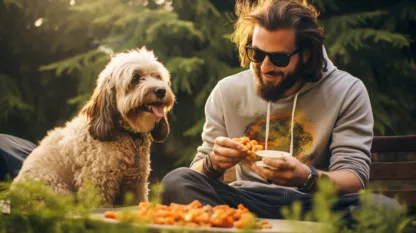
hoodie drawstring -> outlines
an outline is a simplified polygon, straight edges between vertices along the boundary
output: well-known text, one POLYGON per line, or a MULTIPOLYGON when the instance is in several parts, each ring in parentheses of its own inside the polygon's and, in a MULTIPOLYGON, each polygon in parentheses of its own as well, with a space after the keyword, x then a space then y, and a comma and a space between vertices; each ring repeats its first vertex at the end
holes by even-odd
POLYGON ((292 111, 291 128, 291 132, 290 149, 290 155, 293 156, 293 139, 294 131, 293 133, 294 125, 294 121, 296 105, 297 101, 298 93, 296 93, 294 100, 293 108, 292 111))

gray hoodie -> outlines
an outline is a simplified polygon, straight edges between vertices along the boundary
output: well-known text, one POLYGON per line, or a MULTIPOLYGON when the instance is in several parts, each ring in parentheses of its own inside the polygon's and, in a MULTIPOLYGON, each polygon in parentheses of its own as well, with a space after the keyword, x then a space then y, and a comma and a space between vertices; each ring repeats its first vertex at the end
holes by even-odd
MULTIPOLYGON (((297 98, 293 95, 271 104, 270 125, 268 149, 290 152, 292 110, 295 105, 293 136, 293 156, 305 164, 312 164, 318 169, 326 171, 345 170, 350 170, 360 179, 362 186, 366 187, 369 178, 370 152, 373 135, 373 118, 371 106, 367 91, 362 81, 348 73, 337 69, 328 58, 324 49, 324 54, 328 64, 328 70, 324 72, 321 80, 314 83, 306 83, 298 92, 297 98)), ((265 137, 267 102, 255 94, 255 83, 253 74, 251 70, 247 70, 220 80, 209 96, 205 108, 206 121, 202 133, 203 144, 197 149, 198 153, 190 165, 208 155, 212 150, 215 138, 222 136, 233 138, 247 136, 252 140, 256 140, 264 145, 265 137)), ((262 186, 287 188, 268 183, 241 163, 236 165, 237 181, 230 185, 238 187, 258 187, 262 186)))

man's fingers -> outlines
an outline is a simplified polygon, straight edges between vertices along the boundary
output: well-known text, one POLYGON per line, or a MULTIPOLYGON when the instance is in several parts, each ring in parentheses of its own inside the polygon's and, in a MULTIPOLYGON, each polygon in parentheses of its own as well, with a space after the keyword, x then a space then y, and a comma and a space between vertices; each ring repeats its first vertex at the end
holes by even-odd
POLYGON ((281 158, 273 158, 275 159, 269 158, 263 158, 262 160, 264 164, 275 168, 276 170, 281 171, 290 170, 294 170, 295 166, 295 163, 289 159, 281 158))
POLYGON ((256 163, 253 163, 252 166, 253 171, 260 175, 262 177, 267 180, 271 179, 273 176, 273 172, 272 170, 260 167, 257 166, 256 163))
POLYGON ((253 171, 260 175, 260 176, 266 180, 279 181, 278 183, 274 182, 276 184, 281 183, 284 181, 288 182, 287 181, 292 179, 293 177, 293 173, 289 171, 281 171, 273 170, 266 168, 258 167, 254 162, 252 166, 253 171))
POLYGON ((213 151, 216 155, 224 156, 225 157, 236 158, 241 160, 244 156, 244 154, 237 150, 230 148, 218 146, 214 146, 213 151))
POLYGON ((219 165, 218 166, 224 169, 227 169, 234 166, 236 163, 229 163, 225 162, 221 162, 217 164, 219 165))
POLYGON ((282 179, 271 179, 273 180, 268 180, 268 182, 278 185, 285 186, 288 184, 288 180, 282 179))
POLYGON ((215 144, 216 144, 220 146, 229 148, 234 149, 240 151, 241 151, 242 147, 242 145, 240 143, 236 142, 231 139, 227 137, 217 137, 215 140, 215 144))
POLYGON ((213 163, 222 168, 228 168, 233 166, 245 158, 246 154, 247 153, 241 152, 242 147, 243 146, 229 138, 225 137, 219 137, 215 139, 215 144, 212 151, 212 159, 213 163))
POLYGON ((215 158, 215 161, 218 163, 233 163, 235 164, 239 162, 240 160, 241 162, 241 158, 237 157, 233 157, 225 156, 214 154, 215 158))

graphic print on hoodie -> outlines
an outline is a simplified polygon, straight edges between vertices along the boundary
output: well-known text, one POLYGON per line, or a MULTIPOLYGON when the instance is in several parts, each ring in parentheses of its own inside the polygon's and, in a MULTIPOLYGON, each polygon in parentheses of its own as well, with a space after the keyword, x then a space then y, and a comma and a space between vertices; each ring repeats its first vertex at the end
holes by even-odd
MULTIPOLYGON (((296 112, 294 122, 293 155, 305 164, 310 164, 314 162, 315 157, 311 154, 314 137, 314 127, 304 115, 302 112, 296 112)), ((268 150, 276 150, 290 152, 290 144, 291 136, 290 132, 292 114, 289 111, 288 113, 276 114, 270 116, 270 128, 268 138, 268 150)), ((261 145, 265 146, 266 120, 267 116, 263 116, 247 126, 243 134, 253 140, 258 141, 261 145)))

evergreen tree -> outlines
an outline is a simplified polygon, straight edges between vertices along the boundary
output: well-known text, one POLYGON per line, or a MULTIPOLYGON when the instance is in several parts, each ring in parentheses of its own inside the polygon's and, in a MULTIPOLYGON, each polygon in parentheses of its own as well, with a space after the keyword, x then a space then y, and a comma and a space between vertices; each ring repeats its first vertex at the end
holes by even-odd
POLYGON ((40 0, 36 1, 26 0, 5 0, 0 2, 0 128, 0 132, 19 136, 34 141, 41 139, 45 135, 46 131, 58 125, 62 125, 71 115, 76 110, 74 106, 66 104, 67 99, 73 95, 77 85, 72 75, 64 74, 56 76, 54 71, 44 72, 39 71, 40 66, 69 56, 85 50, 89 45, 88 37, 82 32, 82 28, 77 27, 78 36, 77 40, 73 40, 71 35, 65 34, 65 30, 72 27, 73 23, 67 20, 69 1, 58 1, 40 0))
POLYGON ((359 78, 365 83, 370 96, 375 122, 375 134, 381 135, 414 134, 416 129, 412 121, 416 115, 415 108, 416 95, 412 88, 416 83, 414 76, 416 70, 415 59, 415 45, 414 41, 416 34, 411 28, 416 25, 416 3, 407 0, 395 1, 379 1, 315 0, 314 3, 321 11, 320 21, 324 27, 326 38, 325 43, 329 56, 339 68, 344 70, 359 78))

